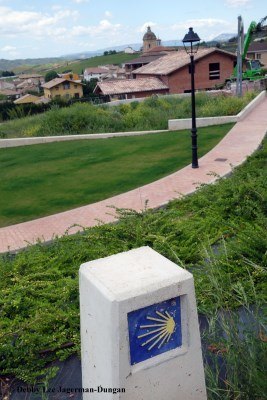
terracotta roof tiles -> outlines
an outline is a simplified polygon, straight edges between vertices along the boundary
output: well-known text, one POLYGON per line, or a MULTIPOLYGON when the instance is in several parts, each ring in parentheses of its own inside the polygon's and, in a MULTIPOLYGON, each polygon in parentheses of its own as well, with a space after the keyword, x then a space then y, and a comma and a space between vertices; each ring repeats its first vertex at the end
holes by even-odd
POLYGON ((125 79, 109 81, 100 82, 96 85, 102 92, 105 95, 111 95, 131 93, 148 91, 161 90, 168 89, 168 86, 163 83, 159 78, 153 77, 148 78, 134 79, 125 79))
MULTIPOLYGON (((189 64, 190 62, 190 58, 188 54, 184 51, 179 51, 171 53, 161 57, 154 61, 133 71, 134 74, 144 74, 167 75, 189 64)), ((195 54, 195 61, 204 57, 214 52, 218 52, 226 54, 234 58, 237 57, 233 53, 227 52, 219 49, 213 48, 205 48, 203 49, 199 49, 197 54, 195 54)))

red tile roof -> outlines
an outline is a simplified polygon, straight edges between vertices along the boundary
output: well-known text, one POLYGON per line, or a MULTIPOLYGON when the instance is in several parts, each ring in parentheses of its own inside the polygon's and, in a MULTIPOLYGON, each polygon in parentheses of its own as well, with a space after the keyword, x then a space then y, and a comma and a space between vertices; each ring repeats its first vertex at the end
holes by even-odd
POLYGON ((89 67, 91 68, 86 68, 84 72, 86 72, 88 74, 101 74, 108 73, 108 69, 103 68, 99 67, 89 67))
POLYGON ((109 81, 99 82, 95 89, 99 88, 104 95, 110 95, 123 94, 148 91, 161 90, 168 89, 168 86, 163 83, 159 78, 153 77, 148 78, 134 79, 125 79, 109 81))
POLYGON ((251 44, 248 49, 248 53, 253 52, 258 52, 267 51, 267 42, 255 42, 251 43, 251 44))
MULTIPOLYGON (((133 74, 144 74, 167 75, 189 64, 190 62, 190 58, 187 53, 183 50, 180 51, 172 52, 144 66, 133 71, 133 74)), ((234 54, 226 51, 215 48, 206 48, 202 49, 199 49, 197 54, 195 54, 195 59, 196 61, 214 52, 218 52, 229 56, 233 58, 237 58, 234 54)))
POLYGON ((75 84, 84 85, 80 82, 79 82, 67 79, 61 78, 55 78, 50 81, 43 84, 42 87, 47 89, 51 89, 51 88, 60 84, 64 82, 71 82, 75 84))

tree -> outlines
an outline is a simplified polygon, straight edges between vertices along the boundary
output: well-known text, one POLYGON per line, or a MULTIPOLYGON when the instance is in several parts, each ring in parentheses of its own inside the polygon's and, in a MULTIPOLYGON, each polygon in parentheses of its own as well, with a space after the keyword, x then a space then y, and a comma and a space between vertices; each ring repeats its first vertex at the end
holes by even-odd
POLYGON ((93 92, 97 84, 98 80, 97 78, 92 78, 89 82, 84 80, 81 82, 84 84, 83 91, 84 97, 91 97, 93 94, 93 92))
POLYGON ((2 78, 3 77, 15 76, 15 73, 12 71, 2 71, 1 74, 2 78))
POLYGON ((52 70, 48 72, 47 73, 45 76, 45 82, 48 82, 55 78, 59 77, 58 76, 57 72, 53 70, 52 70))

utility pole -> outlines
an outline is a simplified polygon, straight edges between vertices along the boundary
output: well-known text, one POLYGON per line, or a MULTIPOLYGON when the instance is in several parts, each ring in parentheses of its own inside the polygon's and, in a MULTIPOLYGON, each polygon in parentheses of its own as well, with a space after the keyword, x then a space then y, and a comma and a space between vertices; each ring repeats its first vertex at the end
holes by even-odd
POLYGON ((243 21, 241 16, 238 16, 238 27, 237 56, 237 70, 236 89, 236 95, 239 97, 243 96, 242 95, 242 67, 243 61, 242 56, 243 52, 244 32, 244 28, 243 21))

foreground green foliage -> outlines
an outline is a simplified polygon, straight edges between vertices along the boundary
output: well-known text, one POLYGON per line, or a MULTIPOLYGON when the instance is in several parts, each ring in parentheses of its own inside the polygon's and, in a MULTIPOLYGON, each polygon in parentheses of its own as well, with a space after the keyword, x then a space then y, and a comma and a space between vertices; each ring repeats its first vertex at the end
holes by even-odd
MULTIPOLYGON (((230 305, 226 305, 222 311, 221 306, 223 299, 223 293, 221 289, 221 282, 224 278, 216 257, 210 256, 213 252, 209 252, 209 266, 206 271, 209 275, 209 290, 213 290, 215 303, 213 309, 207 311, 208 328, 202 333, 202 341, 205 352, 205 371, 208 395, 208 400, 232 400, 236 399, 249 400, 261 400, 266 399, 267 390, 266 371, 266 314, 259 296, 253 273, 259 270, 263 271, 262 267, 244 258, 243 268, 246 279, 246 285, 242 282, 232 283, 229 274, 229 289, 232 293, 232 300, 242 307, 233 311, 230 305)), ((223 250, 225 258, 227 258, 227 249, 223 250)))
MULTIPOLYGON (((168 119, 191 118, 191 101, 190 97, 167 96, 156 98, 152 97, 147 99, 143 102, 133 102, 129 104, 122 104, 118 106, 96 106, 89 103, 77 103, 69 107, 59 109, 56 105, 49 111, 43 114, 24 119, 20 119, 21 125, 16 122, 10 121, 0 126, 0 137, 22 137, 39 136, 62 135, 128 131, 151 130, 159 130, 168 129, 168 119)), ((198 93, 196 97, 197 117, 207 117, 225 115, 235 115, 240 111, 256 96, 256 92, 250 92, 245 94, 242 98, 219 95, 214 97, 205 93, 198 93)))
MULTIPOLYGON (((65 359, 70 353, 79 352, 79 323, 78 270, 81 263, 141 246, 148 245, 194 274, 199 311, 209 316, 211 322, 217 320, 218 310, 237 308, 242 305, 248 309, 251 303, 258 309, 262 306, 266 294, 267 236, 266 232, 267 212, 267 143, 264 147, 253 156, 228 179, 221 179, 217 184, 200 188, 194 195, 170 203, 167 208, 155 211, 147 210, 139 214, 130 210, 120 210, 120 220, 117 224, 103 225, 84 230, 82 234, 55 239, 50 245, 35 245, 14 256, 8 254, 2 257, 0 266, 1 276, 0 282, 1 296, 0 305, 1 315, 0 366, 3 374, 12 374, 31 383, 42 373, 47 362, 58 358, 65 359)), ((256 321, 255 329, 248 332, 243 340, 238 339, 230 323, 228 331, 228 339, 212 325, 206 339, 209 345, 227 349, 221 355, 223 362, 227 362, 227 377, 218 384, 218 376, 206 368, 210 399, 263 399, 266 392, 262 378, 262 361, 264 342, 262 322, 255 312, 256 321)))
MULTIPOLYGON (((191 154, 189 132, 185 131, 157 133, 153 135, 115 138, 100 140, 87 140, 71 142, 63 142, 4 149, 0 149, 0 161, 1 165, 0 178, 0 226, 8 225, 55 213, 95 202, 146 184, 174 172, 190 163, 191 154)), ((203 128, 199 129, 199 137, 200 155, 204 155, 219 142, 233 125, 229 124, 223 126, 203 128)))

